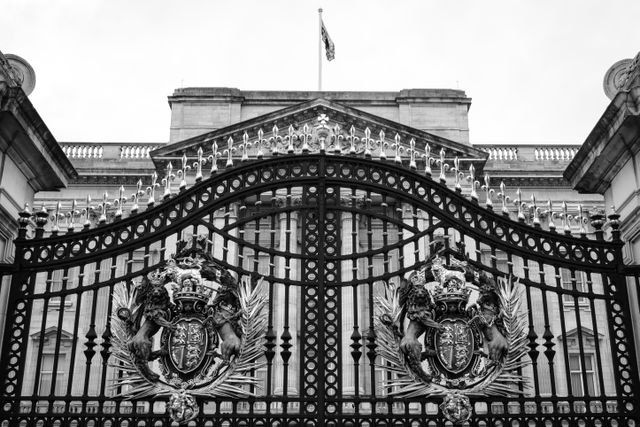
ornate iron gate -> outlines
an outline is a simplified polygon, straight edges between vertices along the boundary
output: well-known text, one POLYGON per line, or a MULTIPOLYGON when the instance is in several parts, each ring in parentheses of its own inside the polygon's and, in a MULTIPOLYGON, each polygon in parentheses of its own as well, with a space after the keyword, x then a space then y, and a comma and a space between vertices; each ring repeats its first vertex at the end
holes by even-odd
MULTIPOLYGON (((638 421, 638 376, 624 275, 620 274, 621 249, 615 216, 611 219, 613 242, 604 242, 601 217, 592 218, 596 239, 545 231, 478 205, 477 196, 469 198, 424 174, 395 163, 321 153, 301 156, 286 155, 239 165, 194 185, 147 211, 91 229, 54 233, 43 238, 47 214, 35 213, 35 236, 28 236, 29 212, 23 214, 13 270, 2 354, 0 419, 3 425, 114 425, 147 426, 170 425, 166 396, 118 397, 128 387, 121 382, 125 374, 114 359, 114 295, 123 282, 131 287, 165 264, 180 242, 203 234, 210 243, 215 264, 254 286, 263 276, 267 309, 263 351, 249 375, 257 381, 243 387, 254 396, 235 398, 213 395, 198 399, 199 412, 192 425, 347 425, 442 425, 449 423, 440 392, 398 397, 400 372, 389 349, 398 348, 392 334, 384 334, 379 304, 392 300, 392 293, 436 251, 447 266, 459 260, 490 277, 518 277, 520 309, 513 309, 524 318, 526 335, 511 346, 526 346, 525 363, 513 374, 528 378, 525 383, 514 382, 507 394, 472 394, 469 425, 625 425, 638 421)), ((458 379, 448 388, 465 390, 458 379)))

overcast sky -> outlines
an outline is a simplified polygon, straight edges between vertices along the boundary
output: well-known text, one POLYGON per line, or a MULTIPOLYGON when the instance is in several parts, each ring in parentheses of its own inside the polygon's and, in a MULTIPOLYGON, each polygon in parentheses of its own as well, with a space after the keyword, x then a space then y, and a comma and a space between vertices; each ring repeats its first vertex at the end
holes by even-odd
POLYGON ((35 69, 38 84, 30 98, 58 141, 168 141, 170 110, 166 98, 179 86, 225 86, 248 90, 317 90, 318 7, 324 8, 324 22, 336 46, 336 60, 323 64, 324 90, 399 90, 405 88, 460 88, 473 100, 469 115, 471 143, 582 143, 608 104, 601 85, 606 70, 617 60, 633 57, 640 49, 640 1, 532 1, 425 0, 407 1, 301 0, 255 1, 0 0, 0 50, 24 57, 35 69))

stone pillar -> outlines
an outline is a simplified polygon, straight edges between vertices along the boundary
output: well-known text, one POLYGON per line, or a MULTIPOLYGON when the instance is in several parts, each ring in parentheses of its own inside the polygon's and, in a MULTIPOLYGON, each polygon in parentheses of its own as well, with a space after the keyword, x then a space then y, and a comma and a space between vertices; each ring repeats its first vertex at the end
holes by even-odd
MULTIPOLYGON (((354 290, 352 286, 341 288, 341 303, 342 317, 341 330, 342 338, 341 342, 342 348, 342 389, 344 395, 355 395, 355 364, 351 353, 352 335, 354 331, 355 318, 354 317, 354 290)), ((355 215, 350 212, 342 212, 341 217, 341 255, 349 255, 358 252, 360 239, 359 226, 359 215, 355 215)), ((359 278, 360 273, 357 265, 354 265, 352 260, 345 260, 341 262, 341 281, 345 282, 359 278)), ((362 295, 360 292, 358 298, 358 306, 363 308, 362 295)), ((358 315, 359 332, 362 335, 361 327, 362 323, 361 315, 358 315)), ((362 394, 364 390, 360 381, 359 392, 362 394)), ((363 358, 361 357, 359 363, 362 370, 363 358)), ((359 308, 358 313, 363 312, 359 308)), ((362 338, 359 344, 363 344, 362 338)))
MULTIPOLYGON (((284 393, 284 365, 282 357, 283 348, 281 346, 284 342, 282 338, 286 330, 285 313, 288 308, 288 331, 291 336, 289 342, 291 355, 288 361, 287 378, 288 385, 287 390, 287 395, 298 395, 298 360, 299 356, 298 339, 299 326, 298 321, 299 294, 295 287, 290 287, 288 305, 283 284, 274 284, 274 328, 276 333, 278 346, 274 360, 274 394, 279 395, 284 393)), ((278 249, 292 254, 299 253, 297 237, 298 212, 280 213, 279 220, 278 249)), ((291 259, 287 266, 287 259, 281 258, 277 261, 276 272, 276 277, 290 279, 296 279, 298 274, 297 261, 291 259)))

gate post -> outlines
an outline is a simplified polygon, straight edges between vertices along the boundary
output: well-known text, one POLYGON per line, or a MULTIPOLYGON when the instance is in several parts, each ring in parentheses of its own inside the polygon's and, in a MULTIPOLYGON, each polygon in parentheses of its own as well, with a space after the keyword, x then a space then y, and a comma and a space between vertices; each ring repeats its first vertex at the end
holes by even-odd
POLYGON ((614 252, 614 262, 617 267, 616 272, 611 274, 611 283, 615 286, 614 295, 615 299, 610 302, 610 310, 614 316, 609 322, 612 340, 611 342, 612 352, 615 356, 617 375, 616 384, 619 404, 623 406, 617 410, 619 414, 628 414, 629 418, 633 419, 638 423, 639 408, 638 397, 640 397, 640 380, 638 372, 638 362, 634 338, 633 325, 631 321, 629 295, 623 259, 622 248, 624 244, 620 238, 619 221, 619 214, 613 214, 608 216, 612 230, 612 242, 617 243, 614 252))

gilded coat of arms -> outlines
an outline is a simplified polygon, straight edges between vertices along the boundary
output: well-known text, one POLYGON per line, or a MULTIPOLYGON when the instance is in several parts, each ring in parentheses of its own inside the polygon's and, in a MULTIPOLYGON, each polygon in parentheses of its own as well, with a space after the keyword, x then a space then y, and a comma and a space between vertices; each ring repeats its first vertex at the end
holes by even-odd
POLYGON ((251 395, 247 386, 257 381, 249 374, 260 367, 257 361, 263 354, 261 343, 266 327, 266 315, 263 311, 266 295, 261 282, 238 281, 226 270, 217 264, 210 253, 207 240, 200 235, 177 243, 177 253, 158 270, 145 276, 139 284, 119 284, 114 291, 114 313, 112 317, 114 367, 127 373, 113 385, 121 396, 132 398, 166 395, 170 396, 168 408, 171 418, 179 423, 186 423, 198 415, 196 396, 246 397, 251 395), (159 344, 154 338, 159 334, 159 344))
POLYGON ((519 283, 501 277, 496 280, 485 272, 472 267, 469 263, 450 256, 448 264, 443 257, 435 255, 421 268, 413 273, 397 287, 390 283, 385 293, 377 298, 379 310, 377 321, 382 356, 391 366, 397 377, 386 384, 390 394, 404 397, 427 396, 442 396, 444 400, 441 406, 443 416, 455 423, 462 423, 472 416, 472 408, 469 397, 493 395, 508 396, 516 394, 526 386, 524 377, 516 372, 526 365, 526 313, 520 308, 519 283))

